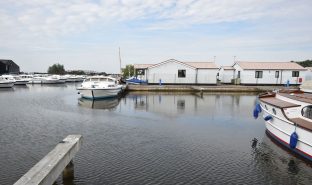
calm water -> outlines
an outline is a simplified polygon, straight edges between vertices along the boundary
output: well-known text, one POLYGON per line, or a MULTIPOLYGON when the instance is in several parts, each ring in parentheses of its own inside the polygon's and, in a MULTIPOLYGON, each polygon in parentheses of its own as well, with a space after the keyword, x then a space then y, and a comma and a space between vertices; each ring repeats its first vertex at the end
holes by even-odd
POLYGON ((312 184, 312 169, 311 165, 287 152, 271 141, 265 133, 265 128, 262 119, 254 120, 251 113, 256 100, 256 95, 206 94, 201 97, 197 94, 139 93, 131 93, 118 100, 95 101, 80 100, 74 84, 61 86, 51 86, 31 85, 27 87, 16 87, 12 90, 0 89, 0 165, 0 184, 12 184, 17 180, 52 149, 60 141, 69 134, 82 134, 84 138, 83 146, 74 159, 74 167, 73 178, 67 179, 59 178, 56 184, 312 184))

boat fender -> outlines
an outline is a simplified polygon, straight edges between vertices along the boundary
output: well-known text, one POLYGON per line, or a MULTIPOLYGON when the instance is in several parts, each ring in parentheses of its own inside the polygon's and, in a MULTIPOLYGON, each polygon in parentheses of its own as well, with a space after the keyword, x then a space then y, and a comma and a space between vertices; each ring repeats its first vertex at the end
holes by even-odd
POLYGON ((289 142, 290 148, 294 149, 295 148, 296 148, 297 143, 298 139, 298 136, 296 132, 293 132, 290 137, 290 144, 289 142))
POLYGON ((253 112, 253 116, 256 120, 258 117, 259 111, 255 108, 254 108, 253 112))
POLYGON ((253 115, 255 119, 257 119, 259 114, 262 110, 261 111, 261 107, 259 103, 258 102, 255 106, 254 110, 253 111, 253 115))
POLYGON ((260 103, 256 104, 256 108, 260 114, 262 111, 260 104, 258 104, 260 103))
POLYGON ((273 119, 274 118, 270 115, 267 116, 263 118, 265 119, 263 120, 268 121, 273 119))

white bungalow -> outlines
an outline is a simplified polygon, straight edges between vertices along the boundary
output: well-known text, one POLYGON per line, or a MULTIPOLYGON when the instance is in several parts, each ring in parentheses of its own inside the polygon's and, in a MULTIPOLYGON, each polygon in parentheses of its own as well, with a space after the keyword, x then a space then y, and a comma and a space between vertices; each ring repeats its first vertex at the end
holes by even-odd
POLYGON ((224 84, 228 84, 232 83, 232 80, 234 77, 235 68, 232 66, 221 66, 219 69, 219 78, 220 82, 224 84))
POLYGON ((312 80, 312 67, 306 67, 307 71, 306 72, 305 80, 307 81, 308 80, 312 80))
POLYGON ((293 62, 235 62, 233 66, 235 70, 234 75, 234 79, 241 84, 260 85, 278 85, 287 84, 287 81, 289 81, 289 84, 301 84, 304 80, 306 69, 298 64, 293 62))
POLYGON ((161 81, 162 84, 217 84, 217 79, 218 67, 212 62, 183 62, 173 59, 172 59, 156 64, 138 64, 134 65, 135 70, 138 77, 143 80, 148 80, 148 84, 157 84, 161 81))

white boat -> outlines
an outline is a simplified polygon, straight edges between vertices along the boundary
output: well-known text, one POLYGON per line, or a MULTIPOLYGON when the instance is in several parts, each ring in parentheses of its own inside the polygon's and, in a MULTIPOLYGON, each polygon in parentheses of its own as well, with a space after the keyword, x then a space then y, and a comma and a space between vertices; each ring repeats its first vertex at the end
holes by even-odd
POLYGON ((35 84, 60 84, 65 83, 65 80, 61 79, 59 75, 45 76, 38 75, 34 76, 31 80, 30 79, 28 83, 35 84))
POLYGON ((0 76, 0 88, 10 88, 14 86, 15 81, 2 76, 0 76))
POLYGON ((106 98, 115 97, 120 93, 122 89, 122 85, 118 84, 116 79, 111 77, 105 76, 90 76, 92 77, 87 77, 83 82, 80 87, 77 88, 78 92, 81 96, 82 98, 93 99, 101 99, 106 98))
POLYGON ((66 82, 81 82, 85 79, 84 78, 83 76, 71 75, 65 75, 66 79, 66 82))
POLYGON ((312 94, 300 90, 290 89, 285 89, 274 92, 270 92, 259 95, 260 104, 257 104, 254 110, 254 116, 257 117, 259 112, 263 111, 263 117, 265 121, 266 128, 269 135, 280 143, 288 148, 293 152, 298 154, 311 161, 312 161, 312 94))
POLYGON ((15 75, 1 75, 4 77, 9 79, 13 81, 15 81, 14 85, 26 85, 29 81, 30 80, 23 79, 19 76, 15 75))

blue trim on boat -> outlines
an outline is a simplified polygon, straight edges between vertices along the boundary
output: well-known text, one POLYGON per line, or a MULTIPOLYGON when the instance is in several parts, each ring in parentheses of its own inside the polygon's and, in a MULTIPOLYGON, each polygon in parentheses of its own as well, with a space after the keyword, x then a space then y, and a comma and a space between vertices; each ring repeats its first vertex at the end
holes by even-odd
POLYGON ((272 133, 267 129, 266 132, 271 138, 275 140, 280 144, 285 147, 289 150, 302 157, 305 159, 310 160, 308 161, 312 162, 312 157, 295 148, 296 149, 292 149, 289 145, 290 144, 287 144, 279 138, 272 133))

